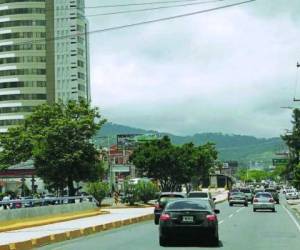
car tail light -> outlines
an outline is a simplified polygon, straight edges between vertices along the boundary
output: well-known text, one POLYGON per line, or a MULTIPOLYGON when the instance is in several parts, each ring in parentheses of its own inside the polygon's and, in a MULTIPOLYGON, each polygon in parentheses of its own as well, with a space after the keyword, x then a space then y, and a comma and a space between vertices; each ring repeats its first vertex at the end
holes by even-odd
POLYGON ((270 202, 274 203, 274 199, 272 198, 268 200, 270 201, 268 202, 270 202))
POLYGON ((160 221, 169 221, 171 218, 169 214, 162 214, 160 217, 160 221))
POLYGON ((253 201, 254 202, 258 202, 258 199, 254 198, 253 201))
POLYGON ((208 221, 213 222, 217 221, 217 216, 215 215, 207 215, 206 217, 208 221))

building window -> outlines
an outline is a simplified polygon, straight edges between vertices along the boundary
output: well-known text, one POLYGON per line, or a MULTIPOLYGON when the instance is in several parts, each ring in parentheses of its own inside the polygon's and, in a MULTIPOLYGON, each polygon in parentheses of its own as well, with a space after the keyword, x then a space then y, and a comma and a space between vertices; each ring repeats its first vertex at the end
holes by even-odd
POLYGON ((8 88, 12 88, 29 87, 46 87, 46 82, 44 81, 21 81, 17 82, 4 82, 0 83, 0 89, 8 88))
POLYGON ((15 69, 13 70, 6 70, 0 71, 0 76, 7 76, 24 75, 45 75, 46 73, 46 69, 15 69))
POLYGON ((4 95, 0 96, 0 101, 17 100, 46 100, 47 98, 46 94, 14 94, 10 95, 4 95))

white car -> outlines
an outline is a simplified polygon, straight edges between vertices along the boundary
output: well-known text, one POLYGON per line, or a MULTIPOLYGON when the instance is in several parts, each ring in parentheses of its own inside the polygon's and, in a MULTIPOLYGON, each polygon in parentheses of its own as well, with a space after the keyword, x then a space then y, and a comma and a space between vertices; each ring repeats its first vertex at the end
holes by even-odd
POLYGON ((187 196, 188 198, 199 199, 203 199, 208 200, 213 208, 215 209, 215 201, 216 199, 211 196, 213 195, 209 192, 196 191, 192 191, 190 192, 189 192, 187 196))
POLYGON ((286 200, 293 199, 298 199, 299 197, 299 193, 295 190, 286 190, 285 196, 286 200))
POLYGON ((253 203, 253 212, 255 212, 258 210, 270 210, 274 212, 275 212, 275 202, 271 194, 272 193, 264 192, 259 192, 254 196, 253 203))

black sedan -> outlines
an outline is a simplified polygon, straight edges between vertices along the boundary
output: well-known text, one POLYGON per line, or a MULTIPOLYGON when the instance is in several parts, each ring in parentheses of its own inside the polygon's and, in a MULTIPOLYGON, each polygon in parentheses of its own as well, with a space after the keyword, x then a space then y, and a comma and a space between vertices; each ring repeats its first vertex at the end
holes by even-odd
POLYGON ((216 215, 221 211, 212 208, 208 200, 181 199, 174 201, 168 203, 160 217, 159 228, 159 242, 161 246, 166 246, 170 241, 177 240, 181 240, 185 242, 189 242, 193 240, 200 241, 208 241, 214 245, 219 245, 218 223, 218 219, 216 215))
POLYGON ((161 193, 158 199, 158 201, 156 205, 155 204, 154 215, 154 222, 156 225, 159 224, 159 219, 162 212, 168 202, 176 200, 176 199, 185 198, 186 196, 185 194, 178 192, 164 192, 162 193, 161 193))

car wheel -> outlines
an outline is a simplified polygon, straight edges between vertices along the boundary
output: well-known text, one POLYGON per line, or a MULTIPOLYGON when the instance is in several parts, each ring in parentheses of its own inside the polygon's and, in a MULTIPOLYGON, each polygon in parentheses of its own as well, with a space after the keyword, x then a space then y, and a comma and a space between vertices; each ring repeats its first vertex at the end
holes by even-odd
POLYGON ((233 204, 231 203, 229 203, 229 206, 233 206, 233 204))
POLYGON ((256 210, 257 209, 253 208, 253 212, 256 212, 256 210))
POLYGON ((244 206, 247 207, 248 207, 248 203, 245 203, 244 206))
POLYGON ((155 216, 154 222, 156 226, 157 225, 159 224, 159 217, 155 216))
POLYGON ((275 207, 274 209, 273 207, 272 212, 276 212, 275 207))
POLYGON ((219 246, 219 237, 218 230, 213 236, 212 234, 211 243, 214 247, 215 246, 219 246))
POLYGON ((160 246, 167 246, 167 242, 166 238, 165 238, 161 236, 159 238, 159 242, 160 246))

